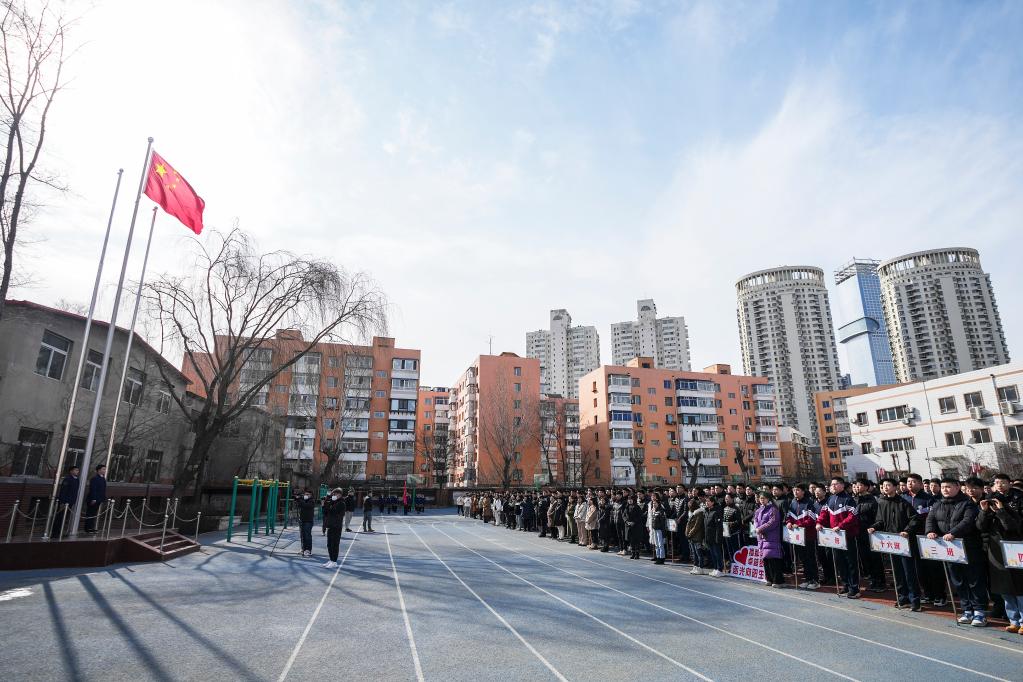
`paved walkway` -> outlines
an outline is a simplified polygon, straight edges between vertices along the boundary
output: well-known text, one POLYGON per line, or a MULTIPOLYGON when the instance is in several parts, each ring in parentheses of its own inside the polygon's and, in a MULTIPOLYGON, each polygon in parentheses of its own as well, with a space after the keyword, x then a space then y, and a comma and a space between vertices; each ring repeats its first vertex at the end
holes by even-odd
POLYGON ((366 675, 375 680, 633 680, 637 678, 726 680, 780 678, 871 680, 911 670, 914 679, 1023 679, 1023 636, 957 627, 947 619, 794 590, 775 590, 726 578, 691 576, 680 567, 633 561, 467 520, 447 512, 416 517, 378 516, 375 534, 346 534, 341 546, 342 564, 337 570, 323 569, 324 538, 314 532, 316 558, 301 558, 296 530, 285 530, 271 555, 272 538, 229 544, 211 535, 203 551, 163 564, 135 564, 92 570, 0 574, 0 668, 3 680, 209 680, 303 680, 328 676, 366 675))

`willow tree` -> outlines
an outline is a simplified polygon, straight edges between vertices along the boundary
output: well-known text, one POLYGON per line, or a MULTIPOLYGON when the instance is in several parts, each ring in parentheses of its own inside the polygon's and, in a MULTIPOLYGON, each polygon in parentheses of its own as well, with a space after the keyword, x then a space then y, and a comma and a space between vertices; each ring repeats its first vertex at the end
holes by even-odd
POLYGON ((250 407, 265 404, 275 380, 323 342, 351 344, 365 341, 371 332, 384 331, 386 299, 368 276, 362 273, 351 274, 331 261, 282 251, 261 253, 250 238, 237 228, 225 234, 213 230, 203 237, 190 239, 194 260, 187 274, 160 274, 144 287, 148 311, 160 331, 162 346, 183 353, 182 369, 193 381, 188 390, 205 398, 193 401, 180 390, 176 390, 161 366, 163 383, 194 432, 193 448, 175 476, 175 490, 182 491, 192 482, 201 483, 204 467, 216 438, 250 407), (277 332, 289 330, 284 341, 277 332))

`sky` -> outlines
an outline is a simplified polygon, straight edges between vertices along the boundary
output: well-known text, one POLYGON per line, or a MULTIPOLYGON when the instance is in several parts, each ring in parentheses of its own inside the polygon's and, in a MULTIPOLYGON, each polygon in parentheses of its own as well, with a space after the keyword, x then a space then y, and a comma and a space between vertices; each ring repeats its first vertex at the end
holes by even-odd
MULTIPOLYGON (((147 139, 205 198, 207 229, 239 227, 253 235, 263 250, 286 249, 328 258, 349 270, 369 272, 389 298, 389 330, 399 347, 421 348, 423 385, 451 385, 477 355, 493 350, 524 353, 526 332, 548 326, 550 308, 566 308, 575 322, 599 328, 603 362, 610 363, 610 324, 635 318, 637 298, 654 298, 660 314, 687 318, 694 369, 722 361, 740 369, 734 283, 747 272, 783 265, 816 265, 830 274, 853 257, 885 259, 928 248, 971 245, 992 277, 1011 353, 1023 353, 1023 305, 1018 294, 1023 183, 1023 2, 605 2, 327 2, 111 0, 68 4, 81 47, 68 65, 73 80, 54 105, 43 164, 67 183, 71 192, 51 198, 31 229, 37 239, 20 262, 36 281, 10 295, 46 303, 89 300, 117 168, 126 169, 98 313, 107 320, 147 139)), ((150 272, 179 272, 188 231, 164 215, 158 220, 150 272)), ((128 276, 137 278, 142 248, 135 249, 128 276)))

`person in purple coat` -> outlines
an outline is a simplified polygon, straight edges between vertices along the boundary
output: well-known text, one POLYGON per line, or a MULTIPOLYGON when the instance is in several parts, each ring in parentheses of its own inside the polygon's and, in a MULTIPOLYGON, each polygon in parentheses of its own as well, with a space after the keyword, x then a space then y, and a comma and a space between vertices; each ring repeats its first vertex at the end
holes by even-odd
POLYGON ((758 496, 759 506, 754 515, 754 524, 756 531, 758 547, 764 560, 766 580, 771 588, 781 588, 784 584, 784 578, 782 554, 782 522, 781 515, 778 509, 773 503, 773 496, 768 491, 762 491, 758 496))

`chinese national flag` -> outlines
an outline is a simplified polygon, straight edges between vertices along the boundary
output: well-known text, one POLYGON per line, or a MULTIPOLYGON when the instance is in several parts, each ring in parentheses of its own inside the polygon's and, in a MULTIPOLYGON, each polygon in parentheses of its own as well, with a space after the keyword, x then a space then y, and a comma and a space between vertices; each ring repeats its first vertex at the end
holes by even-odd
POLYGON ((196 234, 200 234, 203 228, 202 216, 205 205, 204 200, 198 196, 186 180, 158 154, 153 151, 144 194, 160 205, 169 214, 175 217, 196 234))

